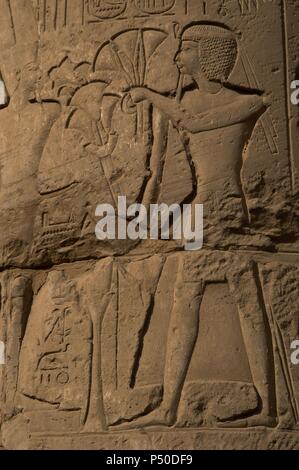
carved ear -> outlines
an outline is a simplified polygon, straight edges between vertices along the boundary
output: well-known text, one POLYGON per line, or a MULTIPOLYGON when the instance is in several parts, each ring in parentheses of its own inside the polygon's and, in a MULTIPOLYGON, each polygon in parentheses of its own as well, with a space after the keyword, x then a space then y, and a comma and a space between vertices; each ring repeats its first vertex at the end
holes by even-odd
POLYGON ((174 38, 177 39, 180 37, 182 30, 182 28, 180 24, 176 22, 174 22, 172 23, 173 27, 173 30, 174 38))

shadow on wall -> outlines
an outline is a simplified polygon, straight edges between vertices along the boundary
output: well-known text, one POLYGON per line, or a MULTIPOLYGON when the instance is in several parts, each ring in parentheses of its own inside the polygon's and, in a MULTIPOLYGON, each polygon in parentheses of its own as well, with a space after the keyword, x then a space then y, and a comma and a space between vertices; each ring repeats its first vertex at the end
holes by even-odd
MULTIPOLYGON (((296 81, 298 80, 299 82, 299 63, 296 68, 295 75, 295 79, 296 81)), ((299 105, 297 105, 298 109, 297 127, 298 129, 299 127, 299 105)))
POLYGON ((7 103, 7 96, 4 82, 3 81, 0 76, 0 107, 5 106, 7 103))
POLYGON ((5 363, 5 346, 3 342, 1 340, 0 343, 0 365, 4 365, 5 363))

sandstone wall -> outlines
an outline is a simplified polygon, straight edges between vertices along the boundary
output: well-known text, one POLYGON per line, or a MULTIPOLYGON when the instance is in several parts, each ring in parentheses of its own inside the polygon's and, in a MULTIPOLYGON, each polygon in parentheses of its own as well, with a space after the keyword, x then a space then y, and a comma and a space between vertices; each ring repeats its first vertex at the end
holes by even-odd
POLYGON ((299 2, 295 0, 0 0, 0 109, 0 283, 1 287, 0 340, 5 347, 0 373, 0 416, 2 445, 8 449, 299 449, 299 366, 291 362, 291 343, 299 338, 299 213, 298 208, 299 172, 298 107, 291 103, 292 81, 299 80, 299 2), (117 206, 118 196, 126 196, 128 204, 143 203, 146 208, 155 203, 204 205, 204 249, 186 252, 183 240, 97 240, 95 233, 97 204, 117 206))

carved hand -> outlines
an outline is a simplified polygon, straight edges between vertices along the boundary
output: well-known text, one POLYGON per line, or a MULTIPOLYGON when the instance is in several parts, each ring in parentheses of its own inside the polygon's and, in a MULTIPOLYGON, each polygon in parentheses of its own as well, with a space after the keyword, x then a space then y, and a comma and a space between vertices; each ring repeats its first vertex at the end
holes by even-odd
POLYGON ((108 137, 108 141, 106 145, 102 146, 100 146, 93 144, 89 144, 85 147, 91 154, 95 155, 100 158, 103 158, 107 156, 112 154, 117 144, 118 138, 118 134, 114 132, 110 132, 108 137))
POLYGON ((108 138, 108 143, 107 145, 108 149, 108 153, 111 154, 114 150, 116 146, 118 141, 118 137, 119 137, 117 133, 115 132, 110 132, 108 138))
POLYGON ((97 147, 97 149, 96 153, 99 158, 103 158, 112 154, 117 144, 118 138, 118 134, 114 132, 110 132, 108 137, 108 141, 106 145, 102 147, 97 147))
POLYGON ((139 87, 135 87, 137 88, 133 88, 130 92, 131 98, 132 100, 135 104, 143 101, 148 99, 149 95, 149 90, 145 89, 147 88, 139 87))

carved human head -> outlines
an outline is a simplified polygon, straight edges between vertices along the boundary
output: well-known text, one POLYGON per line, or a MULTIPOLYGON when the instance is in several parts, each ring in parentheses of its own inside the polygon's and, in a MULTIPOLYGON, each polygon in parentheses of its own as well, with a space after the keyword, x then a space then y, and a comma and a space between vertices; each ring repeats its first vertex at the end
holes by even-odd
POLYGON ((208 80, 222 82, 228 79, 235 65, 238 53, 238 45, 235 37, 233 33, 227 29, 223 27, 210 24, 195 24, 186 28, 181 35, 181 44, 175 60, 182 73, 193 76, 199 73, 203 73, 208 80))

